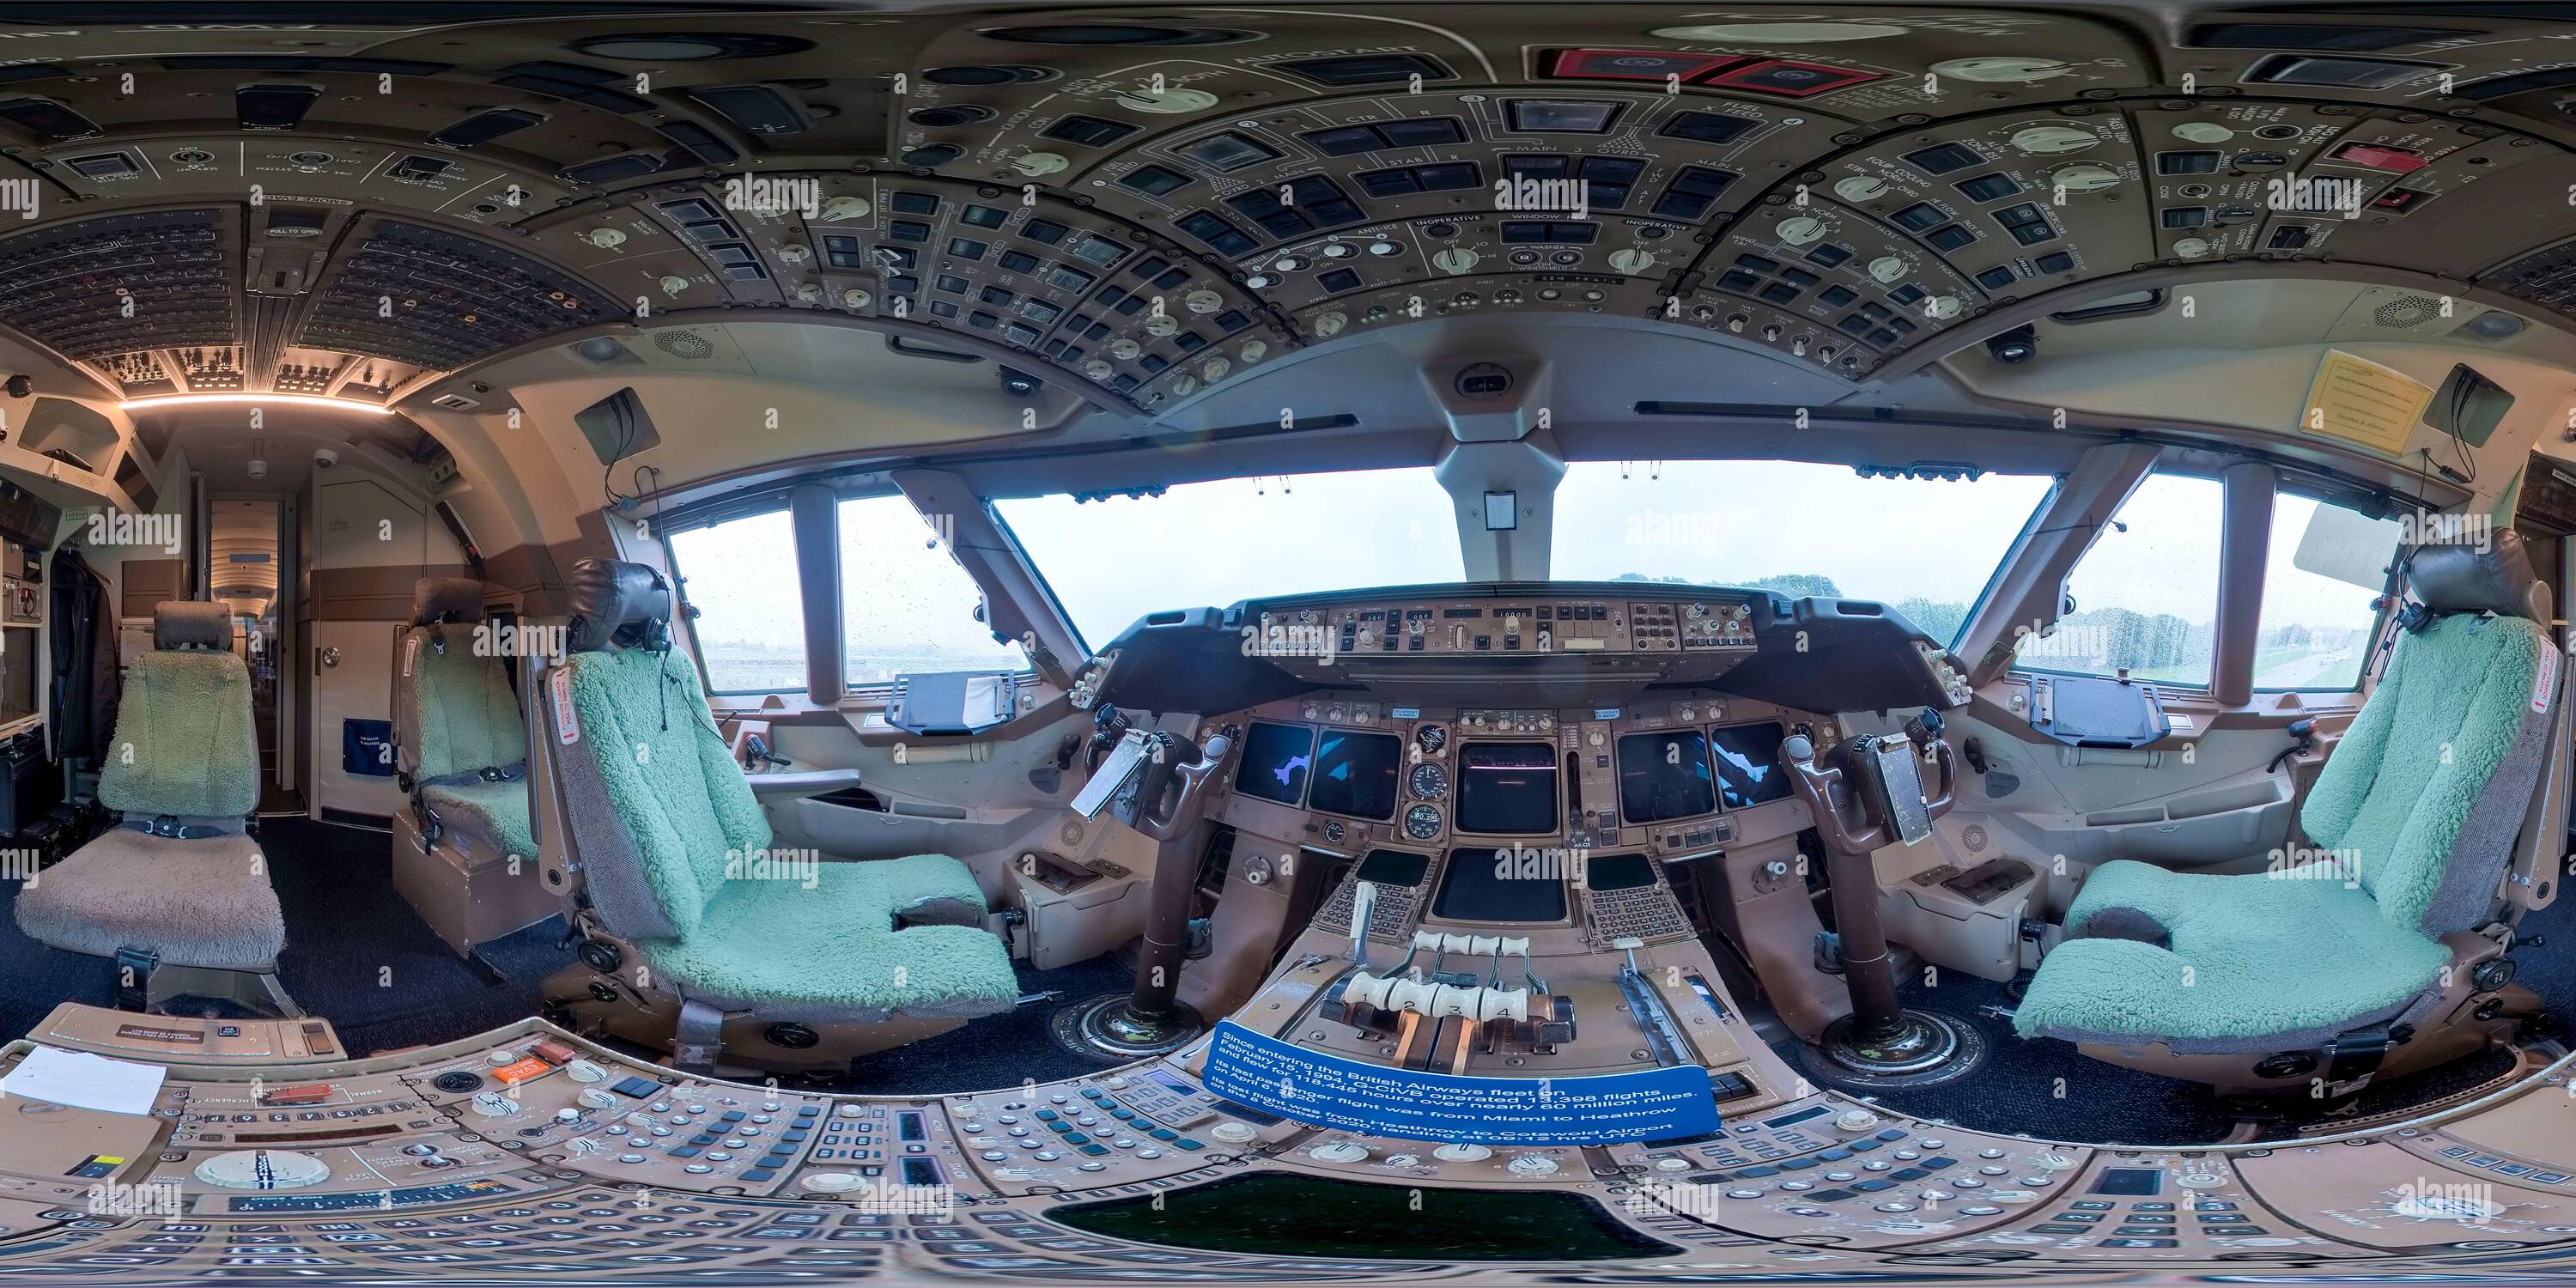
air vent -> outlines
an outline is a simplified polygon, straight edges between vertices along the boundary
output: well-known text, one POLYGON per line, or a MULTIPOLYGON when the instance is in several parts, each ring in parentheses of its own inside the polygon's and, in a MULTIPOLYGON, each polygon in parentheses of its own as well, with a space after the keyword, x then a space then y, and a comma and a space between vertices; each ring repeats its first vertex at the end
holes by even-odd
POLYGON ((46 99, 29 97, 0 100, 0 117, 49 141, 65 141, 96 136, 102 132, 99 126, 65 105, 46 99))
POLYGON ((2250 48, 2360 52, 2374 52, 2473 33, 2449 29, 2311 24, 2215 23, 2192 27, 2185 38, 2187 46, 2202 48, 2250 48))
POLYGON ((1426 83, 1456 79, 1453 73, 1435 58, 1419 54, 1372 54, 1289 61, 1270 64, 1271 69, 1290 73, 1327 88, 1409 83, 1416 76, 1426 83))
POLYGON ((2412 330, 2420 328, 2442 318, 2442 302, 2434 297, 2418 294, 2407 294, 2379 305, 2372 312, 2373 323, 2382 329, 2399 330, 2412 330))
POLYGON ((664 168, 666 159, 647 153, 630 153, 568 167, 559 173, 570 182, 585 185, 603 184, 654 173, 664 168))
POLYGON ((739 84, 692 89, 690 94, 746 132, 765 136, 801 133, 811 128, 812 122, 802 105, 775 86, 764 84, 739 84))
POLYGON ((762 34, 685 33, 644 33, 592 36, 574 42, 568 47, 579 54, 633 62, 704 61, 780 56, 813 49, 813 42, 801 38, 762 34))
POLYGON ((511 108, 495 108, 475 113, 448 126, 429 136, 428 141, 436 145, 458 148, 471 148, 540 123, 546 118, 537 113, 511 108))
POLYGON ((321 94, 321 87, 308 85, 264 85, 241 86, 235 93, 238 127, 246 131, 283 131, 295 129, 321 94))
POLYGON ((2388 87, 2424 75, 2447 69, 2441 64, 2386 60, 2298 55, 2277 55, 2261 59, 2244 76, 2246 83, 2303 85, 2339 88, 2372 89, 2388 87))
POLYGON ((907 119, 914 124, 932 128, 944 128, 965 125, 991 119, 995 115, 991 109, 979 105, 946 104, 934 106, 915 108, 907 112, 907 119))
POLYGON ((740 152, 704 127, 690 121, 671 121, 656 127, 661 134, 709 165, 727 165, 739 159, 740 152))
POLYGON ((1216 29, 1195 29, 1139 25, 1085 24, 993 28, 978 33, 986 38, 1003 42, 1068 46, 1197 46, 1237 42, 1252 38, 1251 32, 1216 29))
POLYGON ((479 409, 481 403, 477 400, 459 393, 445 393, 430 399, 430 405, 449 411, 469 412, 479 409))

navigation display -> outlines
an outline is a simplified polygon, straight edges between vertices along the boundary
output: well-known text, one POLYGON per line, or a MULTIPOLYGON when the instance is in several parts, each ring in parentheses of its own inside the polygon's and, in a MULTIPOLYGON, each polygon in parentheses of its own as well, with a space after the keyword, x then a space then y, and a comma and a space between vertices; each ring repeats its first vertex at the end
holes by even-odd
POLYGON ((1460 752, 1457 792, 1456 826, 1458 831, 1495 835, 1553 834, 1558 828, 1558 768, 1553 745, 1540 742, 1470 743, 1460 752))
POLYGON ((1393 735, 1363 733, 1328 728, 1322 732, 1316 746, 1309 808, 1319 811, 1379 821, 1392 819, 1396 809, 1403 742, 1393 735))
POLYGON ((1586 888, 1596 893, 1648 887, 1656 883, 1657 877, 1651 861, 1641 854, 1620 854, 1591 858, 1585 865, 1586 888))
POLYGON ((1616 740, 1621 812, 1628 822, 1644 824, 1705 814, 1716 810, 1717 794, 1710 767, 1708 738, 1696 729, 1630 734, 1616 740))
POLYGON ((1793 790, 1779 754, 1785 731, 1775 722, 1719 728, 1712 732, 1716 769, 1726 808, 1736 809, 1786 798, 1793 790))
POLYGON ((1311 766, 1313 731, 1305 726, 1252 722, 1247 730, 1242 758, 1234 781, 1237 792, 1292 806, 1303 802, 1311 766))

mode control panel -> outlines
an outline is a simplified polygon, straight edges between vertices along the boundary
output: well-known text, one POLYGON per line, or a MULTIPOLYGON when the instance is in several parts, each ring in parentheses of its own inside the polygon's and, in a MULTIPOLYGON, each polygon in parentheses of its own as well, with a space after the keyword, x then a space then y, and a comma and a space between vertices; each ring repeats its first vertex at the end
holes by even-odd
POLYGON ((1740 599, 1712 598, 1688 601, 1626 601, 1552 598, 1402 601, 1381 604, 1264 608, 1251 623, 1262 652, 1287 656, 1522 655, 1601 653, 1652 653, 1710 649, 1755 649, 1751 602, 1740 599))
POLYGON ((1017 1195, 1110 1187, 1189 1173, 1231 1162, 1265 1142, 1293 1138, 1305 1130, 1268 1114, 1221 1100, 1170 1067, 1133 1068, 1097 1078, 950 1098, 946 1104, 957 1136, 976 1167, 1001 1193, 1017 1195))

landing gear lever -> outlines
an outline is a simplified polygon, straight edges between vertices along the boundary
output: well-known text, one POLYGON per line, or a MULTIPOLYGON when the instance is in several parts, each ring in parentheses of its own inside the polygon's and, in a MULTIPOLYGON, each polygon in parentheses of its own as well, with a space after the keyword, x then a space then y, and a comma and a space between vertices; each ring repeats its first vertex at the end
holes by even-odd
POLYGON ((1949 744, 1939 740, 1939 724, 1919 721, 1903 736, 1864 736, 1846 740, 1820 760, 1811 738, 1793 735, 1782 746, 1796 790, 1809 809, 1826 850, 1842 976, 1849 990, 1853 1013, 1830 1024, 1819 1042, 1826 1056, 1837 1064, 1862 1074, 1909 1074, 1933 1068, 1957 1053, 1961 1039, 1943 1018, 1901 1007, 1878 901, 1872 854, 1882 846, 1919 836, 1954 803, 1957 769, 1949 744), (1938 770, 1934 786, 1927 788, 1919 774, 1923 750, 1932 753, 1938 770))

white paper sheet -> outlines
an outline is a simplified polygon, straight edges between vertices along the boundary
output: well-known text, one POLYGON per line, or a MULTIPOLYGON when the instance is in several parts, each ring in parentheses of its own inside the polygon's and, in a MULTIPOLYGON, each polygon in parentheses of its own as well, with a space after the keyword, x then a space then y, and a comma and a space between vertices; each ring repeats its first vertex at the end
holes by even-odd
POLYGON ((39 1045, 0 1081, 0 1096, 40 1100, 67 1106, 123 1114, 150 1115, 167 1071, 161 1066, 122 1061, 39 1045))

